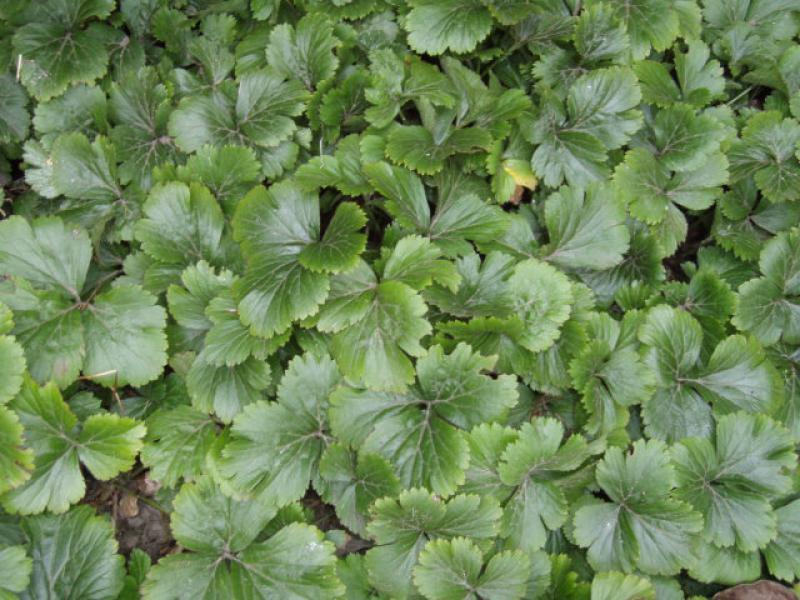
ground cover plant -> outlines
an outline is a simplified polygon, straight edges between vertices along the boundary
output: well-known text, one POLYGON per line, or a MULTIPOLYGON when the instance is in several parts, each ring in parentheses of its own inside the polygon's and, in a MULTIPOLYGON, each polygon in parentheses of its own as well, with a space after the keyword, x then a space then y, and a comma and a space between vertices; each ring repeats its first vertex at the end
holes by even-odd
POLYGON ((710 598, 724 587, 766 578, 791 588, 800 576, 800 126, 800 2, 783 0, 1 0, 0 22, 0 598, 98 600, 404 598, 451 599, 668 600, 710 598))

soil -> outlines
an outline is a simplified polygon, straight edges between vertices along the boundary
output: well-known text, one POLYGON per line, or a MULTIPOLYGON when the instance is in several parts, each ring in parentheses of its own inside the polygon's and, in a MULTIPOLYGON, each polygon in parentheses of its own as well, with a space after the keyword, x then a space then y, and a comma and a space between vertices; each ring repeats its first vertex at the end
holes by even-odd
POLYGON ((175 542, 171 534, 168 514, 159 510, 150 498, 154 490, 144 472, 128 480, 121 478, 106 482, 96 480, 87 474, 87 494, 82 502, 93 506, 98 513, 109 515, 115 528, 115 535, 119 545, 119 552, 127 557, 136 547, 147 553, 154 562, 174 549, 175 542))
POLYGON ((792 590, 772 581, 763 580, 754 583, 739 585, 729 589, 720 592, 713 596, 713 600, 798 600, 797 596, 792 590))

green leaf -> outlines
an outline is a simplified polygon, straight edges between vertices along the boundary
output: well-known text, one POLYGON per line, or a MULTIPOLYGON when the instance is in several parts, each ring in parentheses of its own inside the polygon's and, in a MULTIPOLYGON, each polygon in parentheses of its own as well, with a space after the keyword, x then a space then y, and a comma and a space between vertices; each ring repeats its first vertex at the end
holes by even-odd
POLYGON ((3 274, 24 278, 39 288, 59 291, 76 297, 83 287, 87 271, 91 260, 92 250, 88 236, 81 230, 69 229, 60 219, 52 218, 39 219, 30 224, 21 216, 12 216, 0 222, 0 270, 3 274))
POLYGON ((310 191, 325 187, 334 187, 346 195, 359 196, 370 191, 370 187, 362 171, 362 159, 361 138, 356 135, 349 135, 338 143, 333 155, 324 154, 313 157, 298 168, 295 174, 295 179, 301 187, 310 191))
POLYGON ((506 229, 507 223, 502 212, 496 207, 488 205, 472 192, 465 195, 457 188, 446 194, 442 193, 438 200, 435 213, 432 218, 424 187, 417 175, 405 169, 380 162, 365 165, 364 170, 371 184, 387 199, 385 207, 399 224, 429 238, 448 254, 466 254, 473 249, 465 240, 472 240, 478 242, 489 241, 506 229))
POLYGON ((65 512, 71 504, 77 502, 84 495, 85 487, 80 471, 78 456, 70 436, 77 420, 61 397, 56 387, 51 384, 41 389, 31 381, 27 381, 20 393, 10 406, 16 413, 23 427, 25 444, 34 452, 35 467, 28 482, 1 497, 3 505, 7 511, 28 514, 41 512, 47 508, 54 512, 65 512))
POLYGON ((408 43, 416 52, 437 55, 449 50, 455 53, 463 53, 473 51, 478 43, 488 36, 492 27, 492 16, 480 0, 414 0, 410 3, 413 8, 407 17, 405 26, 408 32, 408 43))
POLYGON ((621 147, 641 125, 641 113, 635 109, 641 98, 635 75, 629 69, 615 67, 594 70, 578 78, 570 88, 565 103, 548 95, 529 140, 538 146, 532 157, 533 172, 542 178, 546 185, 553 187, 560 185, 565 179, 571 185, 582 186, 606 176, 608 170, 606 164, 608 151, 621 147))
POLYGON ((716 242, 724 249, 732 253, 741 260, 750 261, 757 260, 765 242, 769 240, 777 233, 788 230, 795 226, 800 218, 800 207, 795 203, 772 203, 759 194, 753 178, 747 178, 731 186, 731 190, 722 196, 716 213, 712 234, 716 242))
POLYGON ((494 251, 487 253, 482 263, 479 255, 473 252, 454 261, 461 281, 456 292, 443 285, 435 285, 425 290, 424 298, 446 313, 459 317, 475 317, 505 314, 511 305, 511 298, 506 282, 513 270, 514 258, 500 252, 494 251))
POLYGON ((272 148, 289 138, 297 128, 293 118, 303 113, 308 94, 301 84, 267 72, 253 72, 241 75, 235 100, 221 94, 186 96, 170 116, 168 130, 180 149, 189 153, 197 151, 205 145, 225 146, 230 145, 253 146, 257 148, 272 148))
POLYGON ((516 265, 513 273, 508 280, 508 286, 512 299, 512 314, 521 321, 517 339, 522 346, 533 353, 548 349, 559 336, 560 328, 569 316, 573 299, 570 282, 564 274, 547 264, 531 258, 516 265))
POLYGON ((657 51, 665 51, 679 35, 680 23, 677 12, 669 0, 644 0, 633 5, 625 6, 611 5, 619 18, 625 25, 630 38, 634 57, 641 59, 647 55, 651 47, 657 51))
POLYGON ((688 171, 697 169, 707 161, 708 157, 719 150, 719 145, 725 134, 722 124, 712 117, 704 114, 697 115, 692 107, 682 105, 676 105, 660 110, 652 123, 653 141, 659 162, 672 171, 688 171))
POLYGON ((544 597, 550 600, 554 600, 564 598, 571 600, 590 600, 590 586, 587 582, 578 581, 578 575, 575 571, 571 570, 572 565, 572 561, 568 555, 564 554, 554 554, 550 555, 551 569, 551 579, 549 587, 544 597))
POLYGON ((800 533, 800 500, 796 500, 779 508, 774 511, 777 522, 777 536, 766 547, 763 551, 769 570, 775 577, 790 582, 798 578, 798 570, 800 570, 800 545, 798 541, 800 533))
POLYGON ((13 314, 9 307, 1 303, 0 304, 0 334, 6 334, 10 332, 14 327, 13 314))
POLYGON ((681 89, 683 101, 697 107, 705 106, 712 100, 722 96, 725 86, 725 80, 723 76, 723 70, 718 61, 713 59, 709 60, 711 49, 701 41, 689 39, 686 43, 688 50, 684 53, 676 50, 674 62, 676 75, 681 89))
POLYGON ((798 383, 799 372, 797 361, 800 357, 793 348, 782 344, 768 350, 769 357, 782 376, 784 383, 785 401, 776 411, 773 417, 780 422, 791 431, 796 440, 800 432, 800 389, 794 386, 798 383))
POLYGON ((604 184, 596 184, 588 187, 585 192, 582 188, 563 187, 548 197, 545 207, 545 216, 550 242, 543 250, 546 260, 560 267, 571 269, 584 268, 602 270, 610 268, 621 262, 629 247, 629 233, 625 223, 625 209, 613 194, 613 188, 604 184))
POLYGON ((517 488, 505 504, 501 534, 515 547, 531 553, 543 547, 547 538, 548 530, 556 530, 567 522, 568 515, 568 503, 559 481, 583 465, 592 455, 602 452, 603 444, 588 445, 585 439, 579 435, 573 435, 562 444, 564 429, 560 422, 551 418, 539 417, 521 427, 517 439, 508 445, 503 453, 498 471, 502 483, 517 488))
POLYGON ((365 537, 368 510, 372 503, 379 498, 397 495, 401 489, 399 481, 388 461, 378 454, 366 452, 356 453, 339 444, 331 444, 324 452, 319 465, 319 474, 322 480, 320 484, 315 483, 315 487, 321 487, 320 494, 326 502, 335 506, 337 516, 347 528, 357 534, 365 537))
MULTIPOLYGON (((449 157, 462 153, 471 153, 481 150, 488 150, 493 138, 487 130, 477 127, 467 127, 459 129, 450 129, 443 135, 435 135, 426 127, 414 125, 396 126, 389 133, 385 150, 386 156, 394 162, 403 165, 424 175, 432 175, 442 171, 449 157)), ((450 116, 449 112, 444 116, 450 116)))
POLYGON ((699 323, 686 312, 665 306, 657 306, 649 311, 646 321, 639 331, 639 339, 646 346, 644 360, 655 375, 656 392, 643 406, 643 415, 649 435, 671 441, 675 441, 685 437, 707 437, 712 430, 711 409, 692 385, 684 385, 681 380, 690 378, 699 360, 703 334, 699 323))
POLYGON ((29 587, 20 597, 24 600, 32 600, 42 598, 57 598, 67 600, 103 600, 116 597, 123 587, 124 573, 124 558, 117 553, 118 545, 114 537, 114 528, 106 517, 96 516, 89 506, 79 506, 62 515, 43 515, 22 519, 22 526, 30 545, 30 554, 34 558, 29 587), (66 552, 67 548, 80 548, 80 552, 66 552))
MULTIPOLYGON (((240 552, 254 542, 267 524, 277 513, 277 508, 267 503, 251 501, 247 502, 239 501, 225 496, 209 477, 202 477, 197 482, 184 484, 173 501, 174 510, 171 519, 171 528, 175 539, 183 548, 202 555, 220 553, 224 560, 232 557, 224 556, 224 552, 235 553, 240 552)), ((157 575, 159 566, 149 574, 157 575)))
POLYGON ((527 585, 527 577, 530 566, 528 557, 521 551, 498 553, 486 562, 477 545, 468 539, 459 537, 451 540, 438 539, 426 544, 420 555, 418 564, 414 569, 414 583, 423 596, 431 600, 456 600, 480 597, 491 598, 499 600, 517 600, 523 598, 527 585))
POLYGON ((217 297, 210 301, 205 312, 213 324, 206 334, 205 339, 205 344, 202 354, 205 361, 217 366, 234 366, 243 362, 251 356, 261 359, 268 357, 287 342, 290 336, 290 331, 278 336, 268 339, 253 336, 239 318, 236 303, 227 289, 217 297))
POLYGON ((135 420, 110 414, 93 414, 81 427, 76 428, 77 420, 53 383, 41 388, 28 378, 20 394, 8 405, 16 413, 22 426, 25 444, 33 451, 35 467, 28 482, 6 493, 0 500, 7 511, 23 514, 32 514, 48 510, 61 514, 84 496, 85 484, 80 469, 80 460, 96 479, 107 480, 131 468, 140 449, 145 432, 144 426, 135 420))
POLYGON ((616 63, 623 62, 630 47, 630 43, 625 26, 617 19, 612 7, 607 4, 598 3, 587 6, 581 13, 576 23, 574 40, 575 48, 582 58, 583 63, 594 64, 609 61, 616 63))
POLYGON ((15 310, 15 333, 17 339, 23 347, 29 372, 37 381, 53 381, 62 386, 68 385, 78 377, 82 366, 85 352, 83 329, 81 325, 81 317, 74 302, 67 299, 60 292, 36 292, 26 281, 10 281, 0 287, 0 298, 15 310))
POLYGON ((724 280, 715 271, 702 264, 692 276, 687 286, 679 284, 664 290, 666 298, 670 304, 682 307, 695 317, 701 325, 710 342, 720 339, 724 333, 721 327, 735 310, 736 298, 728 283, 724 280))
POLYGON ((440 494, 452 493, 464 479, 464 470, 468 463, 468 449, 462 430, 500 418, 518 400, 515 379, 507 374, 493 379, 481 372, 493 368, 495 357, 483 357, 464 344, 460 344, 447 356, 440 346, 433 346, 426 355, 417 361, 417 383, 403 393, 341 388, 331 396, 331 429, 341 441, 384 456, 393 465, 403 486, 425 486, 440 494))
POLYGON ((358 264, 359 256, 366 246, 366 234, 360 233, 367 221, 367 217, 356 203, 346 202, 338 206, 320 241, 316 241, 304 246, 298 257, 300 264, 304 267, 316 272, 323 272, 336 273, 350 270, 358 264))
MULTIPOLYGON (((254 188, 240 203, 233 222, 235 237, 241 244, 248 267, 243 278, 237 282, 234 290, 239 299, 239 311, 242 322, 249 326, 253 334, 268 337, 285 332, 294 320, 314 315, 328 294, 329 279, 326 274, 312 271, 303 266, 300 255, 305 247, 318 243, 320 231, 319 201, 317 195, 304 192, 292 181, 285 181, 274 185, 268 190, 262 187, 254 188)), ((345 236, 352 235, 348 226, 345 236)))
MULTIPOLYGON (((674 203, 691 210, 702 210, 711 206, 722 193, 721 186, 728 182, 728 163, 724 154, 710 154, 706 161, 695 169, 673 173, 653 154, 642 148, 636 148, 627 153, 624 162, 619 165, 614 173, 615 188, 623 200, 629 204, 631 215, 649 224, 657 224, 668 218, 674 203)), ((685 227, 686 219, 682 214, 677 213, 685 227)))
POLYGON ((624 320, 621 324, 607 315, 595 315, 588 323, 588 341, 570 363, 569 370, 573 385, 581 394, 584 407, 591 416, 586 426, 588 431, 606 433, 626 424, 628 419, 627 407, 647 401, 654 391, 654 378, 652 373, 642 361, 635 344, 625 337, 632 329, 633 319, 624 320))
POLYGON ((423 317, 427 308, 419 295, 405 284, 395 281, 377 282, 373 270, 362 261, 353 271, 332 277, 330 294, 318 317, 317 328, 321 331, 335 333, 332 340, 331 351, 342 373, 354 381, 360 381, 374 389, 401 390, 414 379, 414 369, 407 355, 418 356, 425 354, 419 340, 431 331, 431 326, 423 317))
POLYGON ((173 409, 161 409, 147 419, 147 433, 141 453, 141 462, 149 468, 149 478, 158 481, 165 487, 174 487, 182 479, 190 481, 200 476, 207 455, 216 440, 217 427, 214 422, 208 415, 188 406, 179 406, 173 409))
POLYGON ((411 171, 382 162, 364 165, 363 170, 372 186, 386 199, 385 208, 390 215, 403 227, 414 230, 422 235, 430 230, 431 220, 430 210, 424 186, 420 178, 411 171))
POLYGON ((189 186, 182 183, 174 182, 153 187, 143 208, 143 218, 137 222, 135 230, 136 238, 141 242, 143 250, 154 259, 167 263, 188 266, 202 260, 214 263, 220 256, 220 245, 224 224, 224 217, 218 204, 207 188, 197 184, 189 186))
POLYGON ((748 340, 742 336, 730 336, 718 344, 705 367, 691 381, 703 396, 714 405, 715 410, 721 413, 743 410, 747 412, 771 414, 775 408, 781 405, 783 400, 783 390, 778 373, 769 361, 761 347, 755 340, 748 340))
POLYGON ((18 598, 17 594, 21 593, 28 587, 32 568, 32 560, 27 556, 25 548, 19 544, 15 546, 8 546, 0 548, 0 574, 3 582, 0 586, 0 597, 11 600, 18 598))
POLYGON ((720 547, 734 546, 742 552, 751 552, 765 545, 776 536, 776 517, 768 499, 787 493, 791 485, 789 477, 783 473, 797 464, 791 435, 766 416, 739 413, 722 417, 718 421, 714 443, 706 439, 686 439, 674 446, 672 452, 678 486, 678 496, 703 514, 705 522, 704 539, 720 547))
POLYGON ((86 352, 83 370, 92 380, 107 385, 142 385, 151 381, 160 375, 167 360, 167 343, 164 331, 166 311, 158 305, 154 296, 137 286, 121 285, 97 296, 92 304, 83 314, 84 332, 86 352))
POLYGON ((690 546, 695 534, 701 531, 703 526, 702 515, 692 510, 689 505, 674 498, 674 476, 665 445, 657 440, 646 441, 642 440, 633 443, 633 453, 626 456, 620 448, 610 448, 598 465, 596 475, 597 483, 610 500, 582 506, 575 514, 575 538, 579 546, 587 548, 588 562, 597 570, 619 569, 627 573, 637 569, 645 573, 671 575, 692 564, 690 546))
POLYGON ((445 196, 440 195, 428 235, 433 242, 448 256, 468 254, 473 251, 472 242, 479 244, 494 240, 508 228, 508 220, 506 215, 499 207, 490 205, 472 193, 462 193, 456 189, 445 196))
POLYGON ((117 179, 115 149, 105 138, 99 137, 92 143, 81 133, 61 135, 54 143, 52 152, 53 184, 59 192, 69 198, 84 199, 108 203, 121 197, 123 193, 117 179))
POLYGON ((477 540, 484 540, 496 534, 502 511, 494 499, 472 495, 459 495, 445 501, 425 490, 413 488, 402 492, 397 498, 386 498, 379 500, 373 505, 371 521, 367 528, 377 545, 366 553, 366 563, 371 583, 379 590, 394 597, 406 598, 411 591, 412 572, 420 554, 428 540, 447 539, 464 536, 477 540))
POLYGON ((92 253, 90 240, 82 229, 68 229, 59 218, 38 219, 31 225, 21 217, 14 216, 0 223, 0 271, 7 275, 26 278, 37 290, 18 280, 0 296, 17 314, 15 333, 24 348, 31 374, 40 381, 54 379, 61 385, 72 383, 82 368, 86 374, 104 385, 144 384, 158 376, 166 361, 166 339, 163 332, 166 316, 164 309, 155 305, 155 298, 137 286, 120 286, 100 294, 94 300, 84 301, 80 297, 92 253))
POLYGON ((759 552, 744 553, 732 548, 719 548, 711 544, 700 543, 695 550, 696 558, 688 572, 692 578, 705 583, 716 582, 726 585, 733 585, 753 581, 759 578, 762 570, 759 552))
POLYGON ((634 575, 627 575, 617 572, 603 572, 594 576, 591 588, 591 600, 656 600, 656 593, 650 581, 642 577, 634 575))
POLYGON ((231 597, 237 594, 291 599, 336 597, 344 591, 336 576, 334 548, 316 528, 300 523, 289 524, 271 535, 259 539, 259 534, 276 513, 276 508, 258 502, 233 500, 223 495, 217 486, 208 478, 202 478, 195 484, 185 484, 174 501, 172 528, 176 540, 186 551, 164 558, 149 571, 143 587, 143 599, 148 600, 164 600, 180 597, 231 597))
POLYGON ((52 170, 52 184, 54 191, 70 199, 61 205, 65 219, 80 224, 88 229, 103 225, 115 219, 115 232, 122 238, 127 240, 132 238, 131 226, 140 213, 140 202, 134 190, 123 190, 119 180, 117 169, 116 149, 105 137, 97 136, 92 144, 82 133, 64 133, 54 141, 49 162, 52 170))
POLYGON ((739 287, 739 301, 732 322, 738 329, 749 332, 767 345, 775 344, 781 337, 792 344, 800 340, 800 320, 798 320, 797 297, 800 293, 800 263, 797 259, 798 246, 800 242, 800 229, 795 228, 787 232, 781 232, 766 243, 760 255, 759 266, 762 276, 748 281, 739 287))
POLYGON ((405 103, 413 99, 425 100, 436 106, 453 107, 454 101, 448 80, 442 75, 438 68, 419 59, 407 62, 390 48, 381 48, 370 52, 370 72, 372 76, 372 87, 365 89, 365 97, 373 105, 365 111, 365 118, 376 127, 384 127, 390 124, 405 103))
POLYGON ((301 498, 318 471, 320 458, 329 440, 327 417, 328 399, 342 379, 333 360, 326 356, 320 357, 306 354, 291 361, 278 387, 277 402, 268 404, 261 402, 248 405, 234 422, 228 442, 223 449, 219 467, 220 473, 229 479, 232 486, 241 493, 263 498, 282 505, 301 498))
POLYGON ((128 573, 125 578, 124 587, 117 600, 138 600, 140 596, 139 591, 142 584, 151 566, 151 560, 148 554, 136 547, 131 553, 128 560, 128 573))
POLYGON ((172 109, 167 88, 160 80, 154 69, 146 67, 139 70, 131 70, 113 84, 110 91, 109 100, 112 117, 116 123, 110 134, 122 162, 119 168, 120 178, 125 182, 134 181, 146 189, 150 187, 152 168, 175 159, 175 149, 171 139, 167 134, 167 122, 172 109))
POLYGON ((205 261, 199 261, 196 265, 192 265, 186 268, 181 275, 182 286, 171 284, 167 291, 167 298, 170 314, 181 327, 202 332, 209 330, 213 325, 213 321, 205 314, 210 301, 231 287, 234 277, 230 271, 222 270, 217 274, 213 268, 205 261))
POLYGON ((179 177, 183 180, 195 180, 205 185, 219 202, 227 214, 233 214, 238 203, 244 196, 260 179, 261 167, 252 149, 241 146, 201 146, 187 161, 185 167, 178 167, 179 177))
POLYGON ((0 335, 0 406, 6 403, 14 397, 21 387, 26 366, 25 356, 22 347, 18 344, 13 336, 0 335))
POLYGON ((136 420, 112 414, 92 414, 84 423, 75 443, 78 447, 77 452, 82 463, 96 479, 107 480, 131 468, 142 446, 142 439, 145 433, 145 427, 136 420))
POLYGON ((332 77, 336 72, 339 62, 333 51, 340 44, 334 34, 332 25, 323 14, 307 15, 298 21, 295 27, 286 23, 280 24, 272 30, 266 51, 267 59, 271 68, 282 77, 289 79, 298 79, 308 90, 317 87, 319 83, 332 77))
POLYGON ((758 188, 769 201, 778 202, 797 200, 800 196, 800 162, 795 154, 797 144, 800 140, 800 126, 795 119, 784 119, 778 111, 765 111, 751 117, 742 131, 741 138, 732 144, 729 154, 732 181, 735 182, 752 175, 758 188))
POLYGON ((108 115, 108 103, 105 92, 97 87, 84 84, 79 84, 69 88, 62 96, 40 103, 35 107, 33 121, 34 129, 39 135, 42 142, 49 148, 59 135, 74 132, 81 132, 89 137, 93 137, 97 134, 105 132, 108 115))
POLYGON ((22 87, 10 74, 2 74, 0 78, 0 112, 0 139, 7 143, 14 140, 21 141, 27 138, 30 121, 30 115, 27 110, 28 98, 22 87))
POLYGON ((24 431, 17 415, 6 407, 0 405, 0 433, 2 433, 0 448, 0 494, 19 486, 27 480, 34 466, 33 459, 33 452, 23 445, 23 435, 24 431))
POLYGON ((643 60, 635 63, 633 67, 639 81, 643 100, 649 104, 660 106, 667 106, 679 102, 683 99, 680 90, 671 73, 668 64, 651 60, 643 60))
POLYGON ((32 22, 17 29, 13 39, 14 52, 25 59, 20 70, 21 81, 32 95, 39 100, 45 100, 62 94, 71 84, 83 82, 92 83, 106 73, 109 56, 106 45, 110 40, 110 31, 105 25, 94 22, 83 28, 80 22, 94 15, 86 14, 70 21, 61 21, 58 16, 50 14, 45 22, 32 22))
POLYGON ((391 251, 384 254, 385 260, 382 279, 385 283, 391 281, 404 284, 415 290, 421 290, 429 286, 435 281, 454 290, 459 286, 460 278, 452 263, 442 257, 440 249, 432 244, 429 239, 413 235, 402 238, 391 251))
POLYGON ((220 366, 215 365, 208 360, 204 352, 195 358, 188 373, 186 384, 194 407, 201 412, 214 413, 225 423, 231 422, 244 406, 263 398, 263 393, 271 383, 272 377, 269 364, 262 359, 251 356, 241 363, 233 366, 224 365, 220 366))
POLYGON ((360 129, 365 123, 363 112, 369 106, 365 97, 365 87, 371 83, 366 69, 360 68, 351 71, 340 84, 324 93, 319 109, 319 119, 327 136, 334 137, 339 137, 343 130, 348 131, 360 129))
POLYGON ((497 423, 491 423, 475 426, 467 435, 470 458, 470 463, 465 473, 465 482, 459 489, 464 493, 470 493, 482 496, 492 496, 500 502, 504 501, 513 490, 513 486, 508 486, 501 480, 499 470, 501 458, 506 448, 513 442, 517 440, 518 431, 509 427, 504 427, 497 423))

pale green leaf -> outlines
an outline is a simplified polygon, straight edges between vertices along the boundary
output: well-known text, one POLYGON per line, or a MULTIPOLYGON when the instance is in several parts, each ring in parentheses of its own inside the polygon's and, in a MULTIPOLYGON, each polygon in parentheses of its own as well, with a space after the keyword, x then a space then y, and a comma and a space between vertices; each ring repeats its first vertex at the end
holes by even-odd
POLYGON ((650 581, 642 577, 634 575, 627 575, 617 572, 604 572, 596 574, 592 582, 591 591, 591 600, 656 600, 656 593, 650 581))
POLYGON ((220 245, 224 224, 224 217, 218 204, 207 188, 197 184, 189 186, 182 183, 174 182, 153 187, 143 208, 143 219, 137 222, 135 229, 136 238, 141 242, 143 250, 154 259, 167 263, 188 266, 202 260, 213 262, 220 257, 220 245))
POLYGON ((206 413, 214 413, 225 423, 231 422, 244 406, 263 398, 264 391, 270 384, 272 378, 269 363, 251 356, 242 363, 232 366, 223 365, 219 366, 213 365, 202 352, 193 362, 187 376, 187 388, 195 408, 206 413))
POLYGON ((331 398, 331 429, 340 440, 379 454, 389 459, 404 486, 425 486, 439 493, 451 493, 463 481, 468 459, 468 449, 462 430, 500 417, 516 403, 517 393, 514 377, 502 375, 496 381, 481 372, 494 366, 494 358, 485 358, 475 353, 466 344, 461 344, 447 356, 439 345, 432 347, 426 355, 417 361, 417 384, 402 393, 340 388, 331 398))
POLYGON ((568 515, 568 501, 560 485, 559 479, 582 466, 592 455, 602 452, 603 444, 588 445, 583 437, 575 434, 562 443, 565 430, 560 422, 551 418, 535 418, 532 422, 523 424, 519 431, 518 438, 506 447, 498 469, 499 477, 504 484, 517 487, 505 506, 501 535, 508 538, 512 545, 529 553, 540 549, 546 541, 548 530, 555 530, 566 523, 568 515))
POLYGON ((119 286, 97 296, 91 306, 83 314, 86 348, 86 353, 83 370, 94 381, 107 385, 142 385, 151 381, 160 375, 167 360, 167 343, 164 331, 166 311, 157 304, 154 296, 137 286, 119 286))
POLYGON ((327 419, 328 398, 342 380, 335 364, 329 357, 318 357, 307 354, 296 358, 290 363, 278 388, 277 403, 257 403, 248 405, 234 422, 229 440, 222 452, 218 470, 230 480, 232 486, 243 494, 252 494, 282 505, 303 497, 311 479, 317 476, 321 456, 329 439, 327 419))
POLYGON ((275 508, 258 502, 233 500, 223 495, 217 486, 209 478, 203 478, 197 484, 186 484, 176 498, 172 522, 173 535, 187 551, 163 558, 149 571, 143 587, 143 599, 148 600, 166 600, 198 598, 230 598, 237 594, 244 594, 249 597, 272 597, 290 600, 336 597, 343 593, 343 587, 336 576, 334 548, 315 527, 299 523, 292 523, 263 538, 258 538, 261 531, 277 512, 275 508))
POLYGON ((281 24, 274 28, 270 34, 269 44, 266 49, 267 60, 274 71, 285 78, 296 78, 309 89, 317 87, 319 83, 331 77, 335 74, 339 61, 332 51, 340 44, 334 34, 332 25, 323 14, 304 16, 295 27, 286 23, 281 24))
POLYGON ((331 444, 324 452, 319 465, 319 473, 322 480, 319 484, 315 483, 315 487, 321 487, 320 493, 324 500, 335 507, 337 516, 348 529, 359 535, 365 536, 368 510, 372 503, 379 498, 396 495, 400 490, 400 484, 389 462, 378 454, 366 452, 356 453, 339 444, 331 444))
POLYGON ((412 588, 412 571, 422 550, 429 539, 448 539, 463 536, 482 541, 496 535, 502 510, 494 499, 472 495, 458 495, 446 501, 423 489, 414 488, 402 492, 397 498, 387 498, 379 500, 374 504, 368 530, 377 544, 366 553, 366 563, 371 583, 379 590, 391 596, 402 598, 408 596, 412 588))
POLYGON ((25 356, 22 347, 18 344, 13 336, 0 335, 0 405, 5 404, 14 397, 21 387, 26 366, 25 356))
POLYGON ((613 194, 613 188, 605 184, 592 185, 585 191, 579 188, 563 187, 548 198, 545 207, 545 216, 550 242, 543 250, 546 260, 564 268, 585 268, 599 270, 608 269, 620 263, 629 246, 629 233, 625 223, 624 207, 613 194))
POLYGON ((705 515, 705 540, 722 547, 734 546, 742 552, 751 552, 767 544, 776 534, 776 518, 768 499, 786 493, 790 485, 789 479, 783 472, 797 463, 790 434, 764 415, 751 416, 740 413, 719 418, 714 443, 706 439, 688 439, 678 443, 672 450, 678 484, 678 495, 705 515))
POLYGON ((124 558, 117 553, 118 545, 114 537, 114 529, 108 518, 95 515, 91 507, 79 506, 62 515, 43 515, 27 518, 22 521, 23 530, 30 541, 30 554, 34 558, 29 587, 21 596, 22 600, 105 600, 116 597, 122 589, 124 576, 124 558), (66 551, 72 548, 81 549, 77 552, 66 551))
POLYGON ((18 545, 12 545, 0 548, 0 575, 2 583, 0 586, 0 598, 11 600, 18 598, 17 594, 21 593, 28 587, 32 568, 32 560, 27 556, 25 547, 18 545))
POLYGON ((182 479, 192 481, 201 474, 206 457, 216 439, 217 428, 214 422, 208 415, 188 406, 179 406, 173 409, 158 410, 147 419, 147 433, 141 453, 141 462, 149 468, 149 478, 156 480, 166 487, 173 487, 182 479))
POLYGON ((411 3, 412 9, 407 18, 406 28, 409 32, 408 40, 411 47, 417 52, 435 55, 442 54, 449 49, 455 53, 471 52, 490 33, 492 26, 492 16, 480 0, 415 0, 411 3))
POLYGON ((294 320, 314 315, 328 294, 329 280, 327 275, 306 269, 299 258, 303 248, 318 241, 320 233, 319 199, 316 195, 301 191, 293 182, 285 181, 274 185, 268 190, 262 187, 254 188, 240 203, 233 222, 236 239, 240 242, 248 267, 243 278, 237 282, 234 290, 240 299, 239 310, 241 320, 257 335, 267 337, 284 332, 294 320))
POLYGON ((800 565, 800 520, 800 500, 796 500, 788 504, 776 509, 775 514, 777 521, 777 536, 767 546, 763 551, 769 570, 775 577, 787 581, 795 580, 799 577, 800 565))
POLYGON ((459 537, 451 540, 441 539, 433 540, 425 546, 419 557, 419 561, 414 570, 414 583, 423 596, 431 600, 456 600, 480 598, 490 598, 498 600, 517 600, 522 598, 527 586, 527 573, 530 564, 527 556, 520 551, 499 553, 486 562, 478 546, 468 539, 459 537))
POLYGON ((32 451, 23 445, 23 428, 16 414, 7 407, 0 406, 0 441, 0 495, 22 484, 28 479, 34 467, 32 451))
POLYGON ((620 448, 610 448, 598 465, 596 474, 597 482, 610 500, 580 507, 575 516, 575 538, 579 545, 587 548, 587 558, 595 570, 618 569, 629 573, 635 569, 652 574, 673 574, 692 564, 690 546, 695 534, 703 529, 703 516, 692 510, 689 505, 671 497, 675 482, 666 447, 662 442, 641 440, 633 443, 633 453, 626 456, 620 448))
POLYGON ((13 39, 14 51, 26 58, 20 71, 21 81, 33 96, 40 100, 45 100, 61 94, 72 84, 81 82, 92 83, 105 74, 109 57, 106 45, 110 40, 110 31, 105 25, 95 22, 82 29, 79 22, 60 21, 56 15, 49 15, 47 22, 32 22, 17 29, 13 39))

